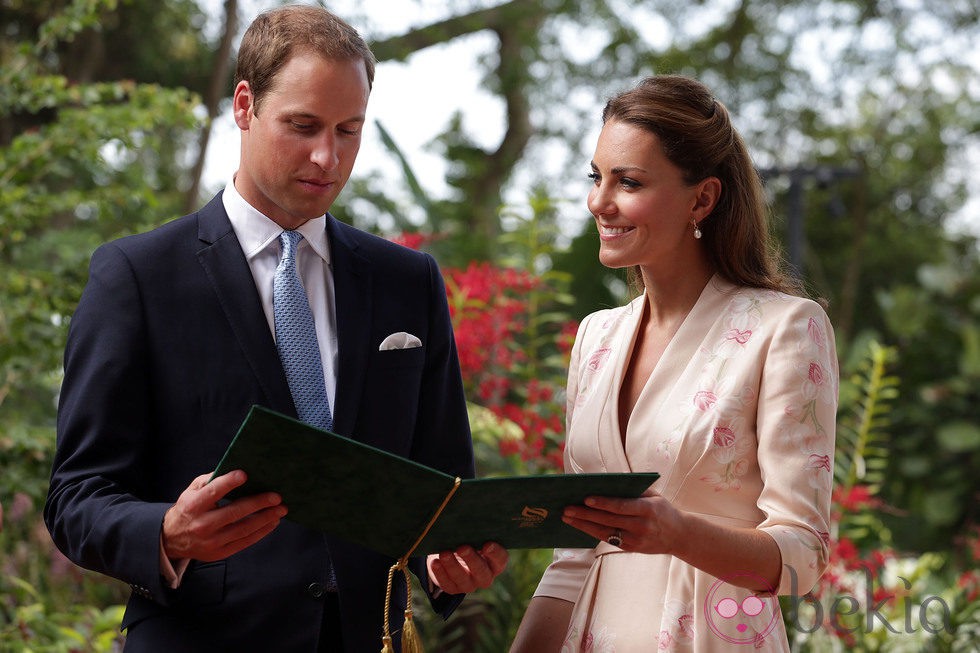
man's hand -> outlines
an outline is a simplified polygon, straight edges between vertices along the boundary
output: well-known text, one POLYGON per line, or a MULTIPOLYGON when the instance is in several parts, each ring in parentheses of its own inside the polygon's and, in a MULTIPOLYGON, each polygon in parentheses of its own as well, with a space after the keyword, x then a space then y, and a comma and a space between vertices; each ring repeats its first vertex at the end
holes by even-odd
POLYGON ((427 562, 429 576, 433 583, 443 591, 450 594, 458 594, 471 592, 478 588, 488 588, 492 582, 506 567, 508 556, 507 550, 494 542, 485 544, 478 551, 469 546, 464 546, 454 551, 448 551, 428 555, 427 562))
POLYGON ((225 558, 253 544, 274 530, 287 512, 278 494, 266 493, 240 498, 219 507, 217 503, 231 491, 245 483, 247 475, 239 469, 218 477, 209 484, 210 473, 194 479, 164 516, 162 537, 164 552, 171 559, 195 559, 201 561, 212 561, 225 558))

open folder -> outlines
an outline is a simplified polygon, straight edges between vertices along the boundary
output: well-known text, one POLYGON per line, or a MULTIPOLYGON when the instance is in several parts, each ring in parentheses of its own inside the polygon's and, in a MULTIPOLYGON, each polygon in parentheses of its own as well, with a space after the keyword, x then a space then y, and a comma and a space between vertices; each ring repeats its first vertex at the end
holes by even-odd
POLYGON ((597 540, 561 522, 563 507, 582 503, 587 496, 638 497, 659 477, 654 473, 559 474, 519 477, 497 477, 462 480, 399 456, 311 426, 265 408, 253 406, 213 474, 217 476, 239 468, 247 472, 248 482, 228 496, 232 498, 271 490, 280 494, 289 510, 287 519, 363 546, 396 559, 412 549, 418 555, 453 549, 466 543, 477 547, 490 540, 510 548, 593 547, 597 540))

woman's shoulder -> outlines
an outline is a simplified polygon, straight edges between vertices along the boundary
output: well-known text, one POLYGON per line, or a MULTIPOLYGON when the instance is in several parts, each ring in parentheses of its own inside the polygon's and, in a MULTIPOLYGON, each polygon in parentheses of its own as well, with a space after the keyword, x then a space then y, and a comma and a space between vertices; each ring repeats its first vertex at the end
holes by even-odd
POLYGON ((613 329, 625 323, 642 311, 643 296, 640 296, 621 306, 599 310, 589 314, 579 323, 579 338, 587 333, 594 333, 613 329))
POLYGON ((826 312, 822 304, 811 298, 774 290, 754 287, 729 285, 729 292, 734 303, 746 303, 766 307, 767 312, 773 315, 807 313, 812 315, 826 317, 826 312))

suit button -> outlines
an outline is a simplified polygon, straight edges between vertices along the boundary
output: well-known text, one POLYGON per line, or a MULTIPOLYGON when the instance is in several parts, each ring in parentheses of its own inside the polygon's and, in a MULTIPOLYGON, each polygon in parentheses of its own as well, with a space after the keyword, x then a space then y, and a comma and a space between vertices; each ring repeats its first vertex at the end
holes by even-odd
POLYGON ((310 583, 307 588, 307 591, 310 596, 315 599, 319 599, 323 597, 325 593, 325 587, 322 583, 316 582, 310 583))

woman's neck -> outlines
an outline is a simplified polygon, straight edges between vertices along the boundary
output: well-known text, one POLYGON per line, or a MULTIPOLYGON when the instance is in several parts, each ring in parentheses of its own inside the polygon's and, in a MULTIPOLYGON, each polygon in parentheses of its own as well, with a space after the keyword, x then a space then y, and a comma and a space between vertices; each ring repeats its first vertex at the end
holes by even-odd
POLYGON ((654 324, 669 325, 682 320, 696 303, 702 292, 715 272, 707 265, 702 265, 658 275, 651 274, 648 270, 641 270, 644 283, 644 293, 649 319, 654 324))

